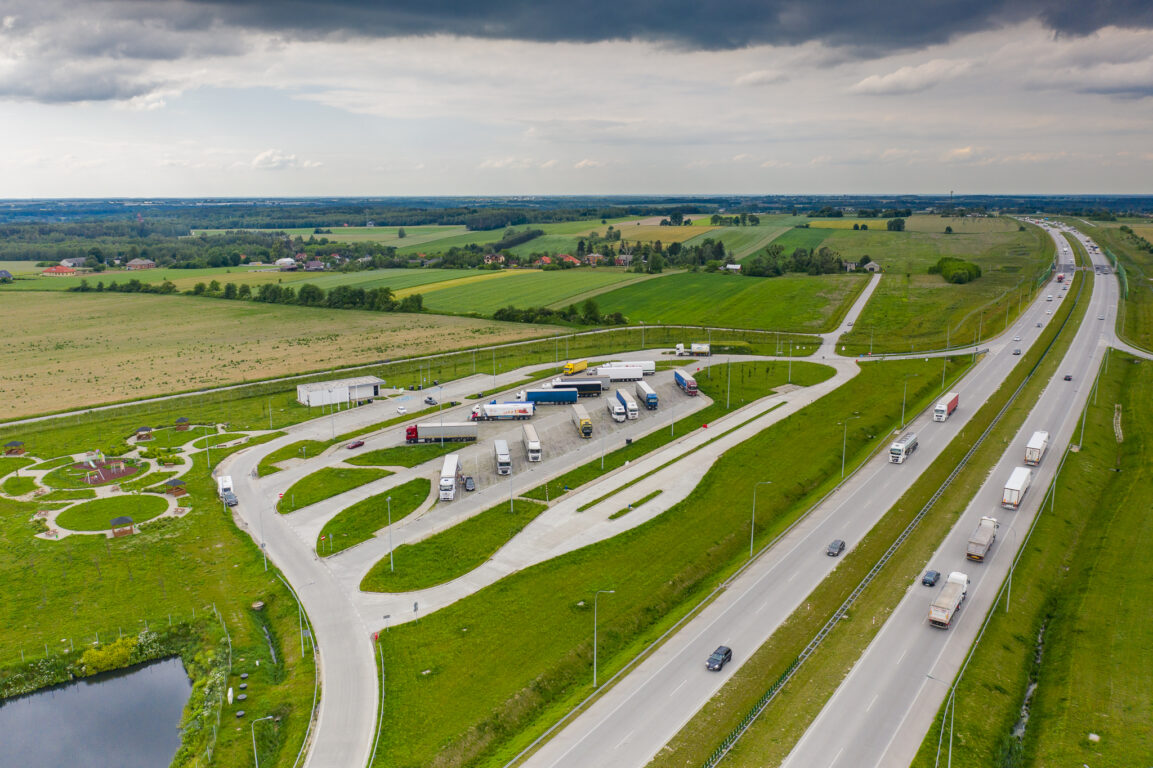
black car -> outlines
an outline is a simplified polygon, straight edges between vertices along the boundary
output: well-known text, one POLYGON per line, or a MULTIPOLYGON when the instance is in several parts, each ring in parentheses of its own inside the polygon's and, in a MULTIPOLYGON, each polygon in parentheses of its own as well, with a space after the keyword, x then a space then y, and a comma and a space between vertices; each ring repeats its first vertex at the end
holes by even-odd
POLYGON ((476 485, 473 476, 466 476, 464 482, 464 489, 467 491, 475 491, 476 485))
POLYGON ((226 491, 222 494, 222 498, 225 504, 229 507, 238 506, 238 497, 231 491, 226 491))
POLYGON ((1072 381, 1073 377, 1069 374, 1064 375, 1064 381, 1072 381))
POLYGON ((826 554, 831 557, 836 557, 844 551, 846 545, 844 541, 839 539, 835 539, 827 546, 826 554))
POLYGON ((434 406, 438 404, 436 399, 431 396, 429 396, 424 399, 424 403, 427 405, 434 406))
POLYGON ((708 659, 706 665, 707 670, 712 671, 719 671, 723 669, 724 665, 732 660, 732 653, 731 648, 724 646, 719 646, 708 659))
POLYGON ((924 586, 933 587, 938 583, 940 577, 940 573, 934 570, 927 570, 924 575, 921 582, 924 586))

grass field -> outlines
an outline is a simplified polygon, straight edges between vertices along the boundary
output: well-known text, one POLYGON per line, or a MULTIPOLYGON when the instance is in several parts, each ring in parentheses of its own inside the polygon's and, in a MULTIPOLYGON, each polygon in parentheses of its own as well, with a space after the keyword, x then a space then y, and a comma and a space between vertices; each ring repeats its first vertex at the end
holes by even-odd
MULTIPOLYGON (((600 663, 606 679, 747 557, 749 539, 747 507, 732 500, 751 498, 752 484, 769 473, 777 481, 758 496, 758 538, 765 542, 789 523, 802 507, 839 477, 841 428, 835 422, 867 401, 872 407, 848 434, 850 467, 868 453, 876 441, 867 435, 886 435, 899 418, 901 397, 889 384, 907 372, 939 371, 939 362, 903 361, 868 366, 848 384, 733 449, 715 463, 689 500, 673 506, 659 517, 621 535, 514 574, 445 609, 380 635, 390 683, 375 766, 501 764, 589 690, 591 679, 591 602, 596 589, 617 589, 600 607, 600 663), (814 451, 788 451, 801 434, 814 451)), ((918 408, 938 392, 925 375, 914 397, 918 408)))
POLYGON ((686 245, 698 245, 707 239, 722 242, 738 261, 761 250, 776 238, 789 230, 790 226, 777 224, 769 226, 762 225, 754 227, 749 226, 741 227, 725 227, 712 229, 686 241, 686 245))
POLYGON ((863 276, 835 275, 817 277, 793 275, 777 278, 751 278, 719 273, 675 273, 603 293, 596 298, 602 312, 622 312, 630 322, 708 324, 798 332, 817 332, 834 328, 866 281, 863 276))
POLYGON ((386 470, 367 468, 324 467, 300 479, 285 491, 283 497, 276 506, 279 513, 286 513, 297 510, 394 473, 386 470))
POLYGON ((462 314, 475 313, 487 316, 504 307, 510 306, 523 307, 564 304, 566 299, 602 287, 635 280, 638 276, 617 268, 589 268, 558 271, 519 271, 503 273, 501 279, 463 284, 424 292, 424 306, 434 311, 462 314))
POLYGON ((425 444, 405 445, 371 451, 354 456, 346 460, 347 463, 363 466, 389 466, 412 467, 454 451, 459 447, 454 444, 424 443, 425 444))
MULTIPOLYGON (((397 237, 400 227, 390 226, 367 227, 363 226, 327 227, 332 233, 316 234, 311 227, 277 229, 278 230, 251 230, 254 231, 277 231, 293 238, 300 237, 306 241, 311 238, 327 240, 340 243, 351 243, 368 242, 397 247, 423 244, 466 233, 465 225, 416 225, 403 227, 405 234, 404 238, 397 237)), ((233 230, 207 229, 192 231, 192 235, 218 235, 233 230)))
POLYGON ((1119 275, 1122 281, 1122 291, 1124 298, 1118 321, 1118 334, 1127 341, 1145 350, 1153 350, 1153 255, 1141 249, 1133 240, 1120 230, 1120 226, 1127 225, 1153 243, 1153 234, 1147 226, 1143 231, 1140 225, 1146 220, 1129 220, 1118 222, 1098 222, 1093 226, 1088 226, 1080 219, 1069 219, 1068 223, 1086 234, 1099 244, 1103 252, 1120 261, 1121 269, 1119 275))
POLYGON ((6 261, 0 260, 0 270, 5 270, 14 276, 25 274, 37 274, 42 271, 42 268, 36 266, 36 261, 6 261))
POLYGON ((323 555, 333 554, 370 539, 375 533, 388 525, 390 508, 392 524, 396 524, 414 511, 428 498, 431 488, 431 481, 427 478, 417 478, 345 508, 326 523, 318 537, 315 550, 323 555))
POLYGON ((130 397, 142 397, 372 361, 442 349, 514 340, 544 333, 546 327, 523 324, 502 324, 484 320, 342 310, 328 310, 189 297, 109 294, 36 293, 7 294, 0 302, 0 323, 22 330, 0 341, 0 396, 6 404, 4 417, 13 418, 130 397))
POLYGON ((774 238, 773 244, 779 245, 786 254, 790 254, 797 248, 812 250, 819 248, 830 234, 827 230, 808 228, 792 228, 774 238))
MULTIPOLYGON (((1019 225, 1016 220, 1005 217, 952 217, 932 215, 916 215, 904 218, 906 232, 943 233, 947 227, 951 227, 954 234, 966 234, 999 232, 1004 233, 1017 231, 1019 225)), ((852 230, 854 225, 867 225, 870 231, 886 231, 888 220, 879 218, 841 218, 837 219, 809 219, 809 227, 820 229, 852 230)))
POLYGON ((112 519, 121 516, 128 516, 137 524, 147 521, 164 512, 168 508, 165 500, 156 496, 147 494, 135 494, 108 498, 91 500, 74 506, 61 513, 57 519, 58 525, 63 528, 76 531, 95 531, 108 530, 112 519))

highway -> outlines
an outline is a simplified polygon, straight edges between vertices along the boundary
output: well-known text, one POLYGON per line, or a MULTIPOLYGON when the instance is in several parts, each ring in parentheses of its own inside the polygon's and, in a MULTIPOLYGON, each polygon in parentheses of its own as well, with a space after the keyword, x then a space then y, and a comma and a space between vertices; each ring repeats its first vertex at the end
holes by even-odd
MULTIPOLYGON (((957 435, 1021 359, 1012 350, 1030 345, 1052 317, 1044 295, 1061 291, 1055 280, 1006 332, 987 344, 989 351, 955 388, 962 395, 959 409, 945 423, 934 423, 927 413, 916 418, 909 427, 919 434, 920 448, 904 465, 889 464, 885 451, 877 455, 748 568, 737 576, 710 605, 523 762, 533 768, 604 766, 644 766, 723 685, 729 677, 803 602, 842 560, 825 556, 824 547, 834 538, 844 539, 851 550, 957 435), (705 671, 704 661, 714 648, 723 644, 733 648, 733 660, 721 674, 705 671)), ((748 488, 734 489, 734 498, 751 506, 755 481, 786 481, 766 469, 749 477, 748 488)))
MULTIPOLYGON (((971 581, 966 602, 949 630, 934 629, 927 622, 928 606, 939 590, 912 583, 895 611, 785 761, 787 768, 821 768, 837 766, 905 766, 912 762, 991 606, 1071 439, 1107 347, 1122 347, 1113 334, 1118 295, 1117 279, 1111 275, 1096 275, 1085 318, 1060 366, 982 487, 930 560, 930 567, 946 575, 954 570, 967 573, 971 581), (1013 511, 1000 507, 1003 485, 1015 467, 1023 465, 1024 446, 1037 429, 1050 432, 1050 446, 1035 474, 1020 510, 1013 511), (965 559, 967 538, 983 515, 996 517, 1001 525, 990 554, 982 564, 965 559), (1073 375, 1073 382, 1063 381, 1064 374, 1073 375)), ((978 702, 961 702, 962 707, 980 706, 978 702)), ((1097 263, 1107 263, 1103 256, 1095 256, 1097 263)))

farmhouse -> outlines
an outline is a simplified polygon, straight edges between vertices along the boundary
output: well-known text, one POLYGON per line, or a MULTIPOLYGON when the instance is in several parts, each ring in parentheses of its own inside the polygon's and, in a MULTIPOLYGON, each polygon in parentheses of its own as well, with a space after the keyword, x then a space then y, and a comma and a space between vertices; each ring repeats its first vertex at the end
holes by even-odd
POLYGON ((842 263, 847 273, 848 272, 852 272, 857 270, 859 266, 858 262, 852 261, 846 261, 842 263))
POLYGON ((324 271, 325 267, 321 261, 317 260, 311 260, 305 263, 305 271, 324 271))
POLYGON ((740 264, 727 264, 723 266, 726 271, 734 272, 738 272, 742 269, 740 264))
POLYGON ((553 261, 551 257, 546 255, 541 257, 540 258, 538 263, 543 266, 544 265, 552 265, 553 261))
POLYGON ((302 384, 297 386, 297 399, 299 403, 310 407, 342 403, 347 404, 370 402, 380 395, 380 387, 385 384, 384 380, 374 376, 363 376, 350 378, 302 384))
POLYGON ((276 260, 275 264, 280 271, 295 271, 297 267, 296 261, 292 258, 288 257, 284 257, 276 260))
POLYGON ((7 270, 0 270, 0 282, 9 282, 13 280, 12 274, 7 270))
POLYGON ((573 256, 569 254, 562 254, 557 258, 563 263, 570 264, 574 266, 578 266, 581 264, 580 260, 573 256))
POLYGON ((152 260, 149 259, 135 258, 126 263, 126 269, 131 270, 138 270, 151 269, 156 267, 156 263, 152 260))
POLYGON ((882 267, 877 261, 871 261, 863 267, 863 269, 872 273, 882 272, 882 267))
POLYGON ((497 254, 491 253, 484 256, 484 264, 490 264, 495 263, 502 264, 505 262, 505 258, 503 254, 497 254))
POLYGON ((86 259, 81 257, 75 257, 71 258, 66 258, 60 261, 60 265, 63 266, 78 269, 84 266, 86 262, 86 259))
POLYGON ((42 272, 43 275, 48 276, 73 276, 77 274, 77 270, 73 268, 64 266, 54 266, 46 269, 42 272))

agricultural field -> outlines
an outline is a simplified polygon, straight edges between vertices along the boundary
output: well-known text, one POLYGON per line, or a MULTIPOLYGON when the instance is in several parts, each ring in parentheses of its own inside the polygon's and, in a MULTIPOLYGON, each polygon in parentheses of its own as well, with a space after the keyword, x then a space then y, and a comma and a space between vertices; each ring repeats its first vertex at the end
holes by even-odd
POLYGON ((809 276, 793 275, 776 278, 751 278, 719 273, 675 273, 655 279, 636 283, 600 295, 596 299, 602 312, 622 312, 630 322, 704 324, 812 333, 832 329, 866 283, 864 276, 844 275, 809 276))
POLYGON ((830 233, 825 230, 809 228, 792 228, 775 238, 773 243, 781 246, 786 254, 792 253, 796 248, 804 248, 810 250, 818 248, 822 245, 830 233))
MULTIPOLYGON (((928 215, 915 215, 908 217, 903 217, 905 221, 905 232, 944 233, 946 227, 951 227, 954 234, 974 234, 994 232, 1016 232, 1019 224, 1016 220, 1004 217, 963 217, 928 215)), ((846 218, 809 220, 810 228, 823 229, 852 230, 854 225, 867 225, 870 231, 886 231, 887 218, 846 218)))
MULTIPOLYGON (((602 224, 597 220, 587 220, 563 222, 519 225, 513 228, 519 231, 530 229, 538 229, 544 232, 542 236, 514 249, 515 253, 551 250, 555 252, 574 252, 580 239, 595 231, 603 234, 609 225, 618 226, 630 219, 611 219, 602 224)), ((500 241, 505 230, 489 230, 485 231, 464 231, 418 246, 410 242, 398 248, 399 255, 414 255, 418 253, 434 254, 446 252, 453 246, 462 247, 474 244, 491 244, 500 241)))
POLYGON ((722 242, 737 261, 754 254, 773 242, 775 238, 790 230, 789 226, 784 225, 711 228, 704 233, 685 241, 685 245, 698 245, 706 239, 722 242))
POLYGON ((540 335, 556 329, 526 324, 508 324, 474 319, 310 308, 191 297, 135 294, 104 294, 17 293, 0 300, 0 324, 22 331, 0 341, 0 393, 7 418, 278 376, 453 348, 505 342, 540 335))
POLYGON ((1118 334, 1127 341, 1146 350, 1153 350, 1153 261, 1153 256, 1119 228, 1123 225, 1129 226, 1138 235, 1153 243, 1153 227, 1148 226, 1148 219, 1136 219, 1113 222, 1096 222, 1090 226, 1077 217, 1067 222, 1093 239, 1107 255, 1112 255, 1120 265, 1119 276, 1122 280, 1123 310, 1119 313, 1118 334))
POLYGON ((496 273, 504 276, 499 279, 474 282, 423 292, 425 308, 437 312, 490 315, 497 310, 511 305, 518 307, 566 305, 575 297, 607 286, 635 281, 642 277, 619 268, 605 268, 601 267, 550 271, 527 270, 496 273))
MULTIPOLYGON (((414 246, 463 234, 468 231, 464 225, 415 225, 402 227, 390 226, 364 227, 325 227, 332 233, 316 234, 314 228, 308 227, 273 230, 252 230, 255 231, 277 231, 292 237, 324 239, 340 243, 375 243, 387 246, 414 246), (398 237, 398 229, 405 229, 405 238, 398 237)), ((203 235, 217 235, 234 230, 207 229, 191 231, 193 236, 203 235)))
POLYGON ((0 270, 5 270, 13 275, 30 274, 35 274, 40 272, 41 268, 35 266, 36 262, 32 261, 6 261, 0 260, 0 270))

